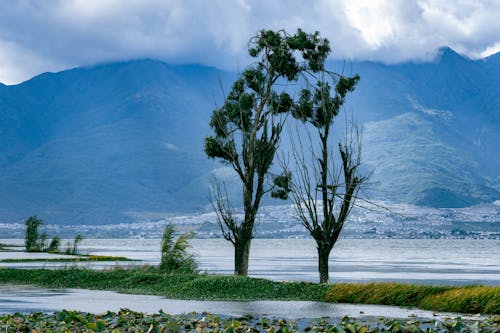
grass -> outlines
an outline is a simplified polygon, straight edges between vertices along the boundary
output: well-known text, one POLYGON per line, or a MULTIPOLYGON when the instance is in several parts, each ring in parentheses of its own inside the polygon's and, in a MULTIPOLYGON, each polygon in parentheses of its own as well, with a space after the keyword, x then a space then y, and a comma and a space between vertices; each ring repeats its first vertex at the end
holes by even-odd
POLYGON ((474 313, 487 313, 500 314, 500 287, 492 287, 474 286, 476 287, 462 288, 458 288, 446 291, 442 293, 426 297, 420 302, 420 306, 425 309, 435 309, 439 311, 448 311, 474 313))
POLYGON ((429 286, 389 283, 376 283, 358 284, 344 283, 329 285, 305 282, 282 282, 246 277, 199 274, 168 274, 153 267, 118 268, 106 271, 73 268, 55 270, 39 269, 14 269, 8 268, 0 269, 0 284, 23 284, 51 288, 76 288, 119 291, 126 293, 159 295, 171 298, 182 299, 215 300, 237 300, 241 301, 262 300, 300 300, 388 305, 415 307, 436 311, 448 311, 466 313, 500 314, 500 287, 484 287, 480 286, 460 287, 429 286))
POLYGON ((14 263, 35 262, 77 262, 110 261, 136 261, 125 257, 114 256, 94 255, 90 255, 86 256, 71 258, 33 258, 11 259, 4 259, 0 260, 0 263, 14 263))
POLYGON ((218 300, 261 300, 265 299, 288 300, 320 300, 328 286, 313 283, 301 282, 281 282, 245 277, 198 274, 168 274, 151 267, 141 267, 139 268, 123 268, 104 271, 96 271, 88 269, 71 268, 54 270, 42 269, 0 269, 0 283, 23 284, 33 285, 50 288, 76 288, 106 290, 112 290, 126 293, 159 295, 172 298, 185 299, 218 300))
POLYGON ((0 243, 0 251, 9 252, 14 251, 16 251, 9 248, 16 247, 25 247, 22 245, 17 245, 2 243, 0 243))
POLYGON ((331 286, 324 296, 324 300, 328 302, 336 302, 389 305, 411 306, 429 310, 438 311, 469 313, 479 313, 500 314, 500 287, 469 286, 461 287, 416 285, 389 283, 375 283, 357 284, 341 283, 331 286))

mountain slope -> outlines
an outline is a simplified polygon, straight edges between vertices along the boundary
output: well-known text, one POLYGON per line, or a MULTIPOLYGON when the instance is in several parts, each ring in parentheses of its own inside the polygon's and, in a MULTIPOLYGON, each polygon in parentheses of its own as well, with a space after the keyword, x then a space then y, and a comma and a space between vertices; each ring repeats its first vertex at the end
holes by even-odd
POLYGON ((2 108, 2 119, 9 119, 3 114, 12 115, 5 128, 8 140, 3 140, 1 146, 2 156, 0 176, 2 204, 0 210, 2 218, 13 219, 37 213, 52 221, 71 223, 75 222, 98 223, 127 220, 125 213, 130 211, 177 212, 201 209, 206 205, 207 192, 199 189, 210 163, 202 153, 203 134, 208 132, 208 121, 215 95, 221 95, 218 86, 212 84, 225 74, 210 68, 195 66, 172 67, 160 62, 147 60, 100 66, 42 75, 19 86, 7 87, 9 91, 0 98, 6 104, 10 102, 10 108, 2 108))
POLYGON ((491 202, 499 197, 498 184, 500 157, 498 146, 500 142, 500 105, 498 98, 500 88, 498 72, 499 64, 492 59, 474 61, 462 57, 450 49, 444 48, 437 59, 430 63, 408 63, 397 65, 370 63, 353 64, 353 68, 358 68, 362 78, 359 86, 352 96, 349 107, 357 118, 364 121, 364 159, 366 170, 373 171, 369 187, 375 190, 367 192, 373 197, 436 207, 462 207, 483 202, 491 202))
MULTIPOLYGON (((212 175, 216 174, 231 179, 231 173, 223 166, 207 159, 203 152, 203 137, 209 133, 208 121, 212 110, 222 99, 223 92, 237 75, 198 65, 172 66, 156 60, 138 60, 43 74, 16 86, 0 85, 0 222, 20 221, 30 215, 37 214, 49 223, 70 224, 102 224, 132 221, 178 213, 200 211, 208 206, 208 189, 212 175)), ((483 202, 490 202, 499 198, 500 184, 498 145, 500 141, 499 55, 473 62, 445 48, 434 62, 391 65, 368 62, 351 63, 354 72, 361 74, 361 83, 348 99, 346 110, 364 125, 363 161, 366 172, 373 171, 368 190, 364 192, 368 197, 437 207, 461 207, 483 202)), ((335 70, 342 67, 337 61, 328 65, 335 70)))

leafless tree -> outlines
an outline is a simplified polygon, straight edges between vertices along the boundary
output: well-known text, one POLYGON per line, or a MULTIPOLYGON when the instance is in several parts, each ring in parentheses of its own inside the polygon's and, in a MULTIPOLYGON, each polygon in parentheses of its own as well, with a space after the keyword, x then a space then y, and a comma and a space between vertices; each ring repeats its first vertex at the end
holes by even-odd
POLYGON ((361 136, 357 127, 352 124, 347 126, 344 143, 338 143, 338 155, 331 146, 334 120, 344 103, 347 93, 353 91, 359 79, 357 75, 350 77, 323 72, 315 84, 308 84, 307 88, 302 90, 300 103, 293 113, 295 117, 306 124, 308 136, 308 148, 311 159, 307 159, 303 141, 293 143, 292 162, 294 166, 292 171, 286 166, 288 177, 281 187, 285 192, 289 192, 294 203, 297 215, 301 222, 316 242, 318 254, 318 267, 321 283, 327 283, 329 279, 329 256, 354 205, 360 189, 366 178, 360 175, 359 168, 361 161, 361 136), (319 138, 319 144, 315 144, 311 134, 312 130, 316 132, 319 138), (336 88, 332 96, 331 89, 332 85, 336 88))

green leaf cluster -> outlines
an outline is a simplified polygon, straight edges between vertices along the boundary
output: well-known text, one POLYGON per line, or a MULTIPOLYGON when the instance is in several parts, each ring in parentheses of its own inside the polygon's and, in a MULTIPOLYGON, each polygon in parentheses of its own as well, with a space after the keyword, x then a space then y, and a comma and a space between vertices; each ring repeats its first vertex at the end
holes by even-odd
POLYGON ((161 246, 161 257, 160 270, 169 273, 177 272, 178 273, 196 273, 198 270, 198 265, 193 255, 188 253, 188 250, 190 246, 189 240, 193 238, 194 234, 189 232, 181 234, 174 242, 174 237, 175 229, 173 224, 168 224, 164 230, 161 246))
POLYGON ((331 125, 334 119, 338 114, 345 100, 347 93, 354 91, 356 85, 360 78, 358 74, 351 77, 341 76, 335 80, 335 94, 331 94, 331 85, 325 80, 318 80, 313 89, 301 89, 299 100, 292 111, 292 115, 296 118, 304 122, 308 122, 318 128, 325 128, 331 125))
POLYGON ((242 138, 243 150, 255 148, 247 143, 251 136, 268 127, 266 135, 261 137, 261 141, 272 142, 276 146, 278 140, 271 140, 271 132, 278 134, 281 130, 281 126, 274 122, 270 125, 270 117, 280 114, 285 114, 296 108, 295 102, 287 92, 283 91, 277 92, 274 88, 275 83, 280 79, 291 81, 297 80, 300 73, 304 71, 317 72, 324 69, 324 62, 330 51, 328 40, 320 37, 319 32, 309 34, 299 29, 296 34, 290 35, 283 31, 262 30, 250 40, 249 54, 259 60, 253 65, 246 69, 234 83, 222 106, 214 110, 209 123, 214 133, 205 139, 205 151, 210 158, 217 158, 230 163, 235 163, 244 154, 236 152, 237 143, 235 137, 236 132, 242 138))

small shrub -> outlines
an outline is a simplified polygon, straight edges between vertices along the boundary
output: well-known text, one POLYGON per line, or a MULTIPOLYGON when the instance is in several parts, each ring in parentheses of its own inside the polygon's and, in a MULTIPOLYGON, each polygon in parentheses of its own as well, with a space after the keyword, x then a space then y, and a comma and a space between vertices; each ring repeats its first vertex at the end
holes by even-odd
POLYGON ((38 247, 42 252, 46 252, 48 248, 47 247, 47 232, 46 234, 45 232, 41 234, 38 241, 38 247))
POLYGON ((48 247, 47 251, 50 252, 59 252, 60 240, 61 239, 57 236, 55 236, 51 241, 48 247))
MULTIPOLYGON (((25 240, 25 245, 26 251, 31 252, 40 252, 42 249, 40 245, 40 236, 38 232, 38 228, 43 225, 43 221, 35 216, 30 216, 25 222, 26 227, 25 240)), ((44 235, 46 239, 46 234, 44 234, 44 235)))
POLYGON ((73 245, 69 242, 67 242, 65 253, 65 254, 72 255, 77 255, 78 253, 78 247, 79 243, 83 240, 83 236, 81 234, 77 234, 77 235, 73 241, 73 245))
POLYGON ((176 272, 187 273, 196 273, 198 270, 198 265, 193 255, 188 253, 188 248, 190 247, 189 240, 194 237, 194 233, 189 232, 180 235, 174 243, 174 227, 172 224, 168 224, 165 228, 162 239, 161 248, 161 259, 160 270, 170 273, 176 272))

